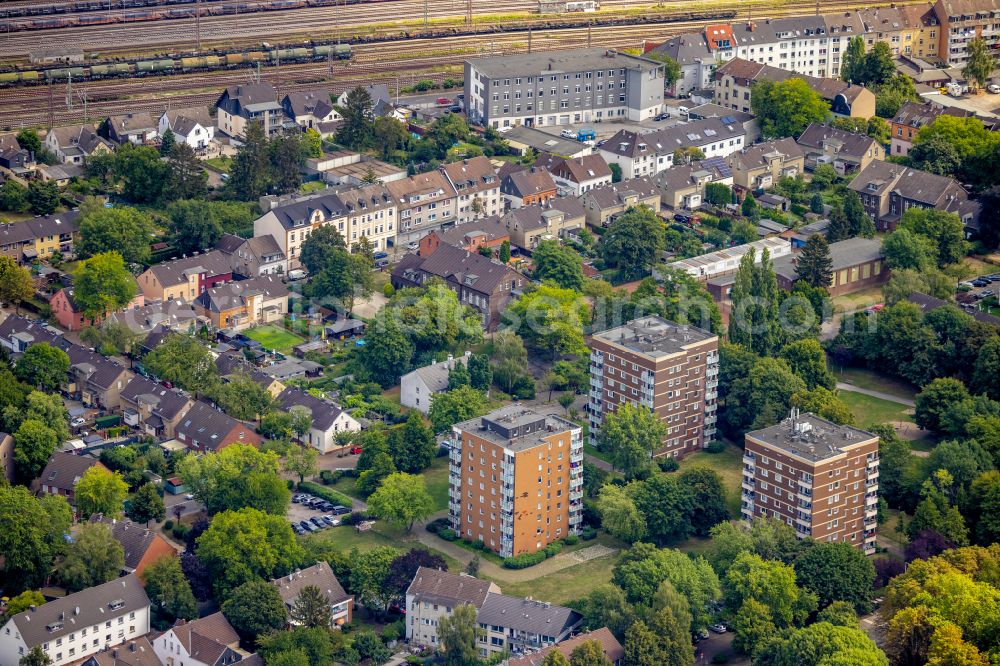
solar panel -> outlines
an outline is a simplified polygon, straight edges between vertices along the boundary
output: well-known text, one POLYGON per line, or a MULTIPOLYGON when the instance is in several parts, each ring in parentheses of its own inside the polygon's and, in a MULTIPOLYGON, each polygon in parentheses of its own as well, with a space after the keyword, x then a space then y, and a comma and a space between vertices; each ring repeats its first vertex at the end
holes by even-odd
POLYGON ((727 124, 727 125, 735 122, 735 118, 731 116, 725 116, 721 119, 722 123, 727 124))

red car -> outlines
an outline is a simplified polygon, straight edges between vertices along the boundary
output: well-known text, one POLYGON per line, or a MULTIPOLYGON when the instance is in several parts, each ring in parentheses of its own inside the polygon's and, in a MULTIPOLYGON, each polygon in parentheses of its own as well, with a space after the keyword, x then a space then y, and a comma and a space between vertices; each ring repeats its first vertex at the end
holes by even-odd
POLYGON ((359 446, 353 446, 349 451, 350 454, 355 455, 362 453, 363 447, 359 446))
POLYGON ((452 103, 451 99, 444 97, 440 97, 435 101, 439 105, 449 105, 452 103))

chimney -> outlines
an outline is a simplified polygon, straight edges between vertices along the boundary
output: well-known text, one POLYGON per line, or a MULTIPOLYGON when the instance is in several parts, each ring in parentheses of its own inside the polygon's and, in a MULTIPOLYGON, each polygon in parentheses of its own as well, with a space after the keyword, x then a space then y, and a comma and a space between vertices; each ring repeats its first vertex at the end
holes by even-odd
POLYGON ((454 368, 454 358, 452 354, 448 354, 446 363, 449 370, 454 368))

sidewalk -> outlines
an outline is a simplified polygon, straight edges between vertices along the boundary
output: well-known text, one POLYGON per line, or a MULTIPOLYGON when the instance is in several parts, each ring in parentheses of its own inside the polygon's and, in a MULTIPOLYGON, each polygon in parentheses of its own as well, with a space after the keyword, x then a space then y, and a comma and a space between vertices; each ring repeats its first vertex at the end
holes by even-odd
POLYGON ((862 394, 911 407, 915 407, 915 401, 887 393, 874 390, 861 388, 849 383, 837 382, 836 387, 838 389, 862 394))

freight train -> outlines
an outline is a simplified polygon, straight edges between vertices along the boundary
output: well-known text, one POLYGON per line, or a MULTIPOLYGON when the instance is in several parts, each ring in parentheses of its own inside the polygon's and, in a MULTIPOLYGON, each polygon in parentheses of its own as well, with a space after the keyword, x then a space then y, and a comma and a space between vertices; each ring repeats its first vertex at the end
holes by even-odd
POLYGON ((75 81, 182 73, 216 69, 228 69, 254 66, 258 63, 270 65, 337 59, 344 60, 352 58, 352 47, 348 44, 328 44, 293 48, 275 48, 257 51, 226 53, 176 58, 164 58, 126 63, 108 63, 83 66, 63 67, 40 70, 24 70, 0 72, 0 86, 23 84, 75 81))
MULTIPOLYGON (((87 25, 103 22, 118 22, 134 20, 149 20, 143 17, 160 18, 178 18, 193 17, 196 10, 191 7, 179 9, 160 9, 177 5, 194 5, 197 0, 109 0, 83 0, 75 2, 48 4, 40 3, 10 7, 0 7, 0 19, 15 19, 42 16, 58 16, 64 14, 84 14, 90 12, 100 15, 90 17, 69 17, 62 19, 44 19, 22 22, 26 29, 37 29, 50 27, 52 21, 68 21, 54 26, 87 25), (143 10, 149 11, 129 11, 138 9, 143 10)), ((201 5, 201 16, 232 14, 256 11, 291 9, 313 6, 325 6, 368 2, 372 0, 253 0, 249 2, 227 2, 223 0, 216 2, 205 1, 201 5)))

